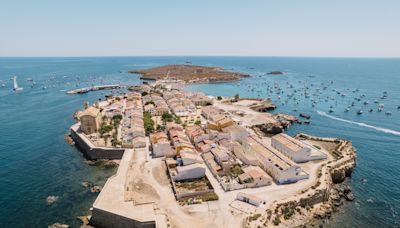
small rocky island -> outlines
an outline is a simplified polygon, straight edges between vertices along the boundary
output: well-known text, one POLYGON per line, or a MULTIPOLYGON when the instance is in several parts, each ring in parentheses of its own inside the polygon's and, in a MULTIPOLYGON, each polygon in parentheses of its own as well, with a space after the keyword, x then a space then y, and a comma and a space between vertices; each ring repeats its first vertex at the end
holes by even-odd
POLYGON ((239 80, 244 77, 248 77, 249 75, 241 73, 235 72, 226 71, 220 67, 210 67, 183 64, 179 65, 168 65, 146 69, 140 70, 132 70, 127 72, 141 75, 140 79, 149 80, 172 79, 181 80, 187 83, 206 83, 219 82, 234 81, 239 80))
POLYGON ((284 73, 280 71, 272 71, 266 74, 270 75, 283 75, 284 73))

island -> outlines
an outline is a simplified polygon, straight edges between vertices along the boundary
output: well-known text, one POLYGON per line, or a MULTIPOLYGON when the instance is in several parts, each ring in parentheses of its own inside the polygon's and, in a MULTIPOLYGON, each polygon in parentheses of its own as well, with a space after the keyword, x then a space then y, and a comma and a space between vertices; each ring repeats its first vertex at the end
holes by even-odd
POLYGON ((167 65, 148 69, 138 70, 132 70, 127 72, 141 75, 140 79, 149 80, 172 79, 179 80, 183 81, 187 83, 204 83, 221 82, 234 81, 239 80, 244 77, 248 77, 249 75, 241 73, 227 71, 220 67, 212 67, 191 65, 185 64, 179 65, 167 65))
POLYGON ((284 73, 280 71, 272 71, 266 74, 270 75, 283 75, 284 73))
POLYGON ((298 121, 296 117, 282 113, 274 114, 266 112, 275 107, 270 99, 241 98, 237 95, 230 97, 212 96, 199 92, 187 92, 175 86, 177 80, 163 77, 160 69, 158 76, 150 76, 157 81, 150 84, 138 85, 126 94, 109 96, 91 105, 85 103, 84 108, 75 114, 77 121, 70 129, 70 136, 88 160, 119 160, 119 166, 116 174, 109 178, 103 187, 97 188, 100 192, 93 206, 89 224, 98 227, 275 227, 294 227, 312 223, 327 218, 342 205, 344 200, 353 201, 351 189, 342 182, 351 175, 356 162, 356 151, 349 140, 313 136, 302 133, 292 137, 283 130, 298 121))

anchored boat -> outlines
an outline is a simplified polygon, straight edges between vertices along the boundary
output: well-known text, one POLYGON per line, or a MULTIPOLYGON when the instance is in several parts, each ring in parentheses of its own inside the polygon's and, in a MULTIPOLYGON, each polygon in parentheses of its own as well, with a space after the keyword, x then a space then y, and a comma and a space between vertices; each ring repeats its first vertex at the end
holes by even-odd
POLYGON ((15 91, 19 91, 23 89, 22 87, 18 87, 17 80, 16 81, 16 76, 14 76, 10 79, 13 81, 13 90, 15 91))

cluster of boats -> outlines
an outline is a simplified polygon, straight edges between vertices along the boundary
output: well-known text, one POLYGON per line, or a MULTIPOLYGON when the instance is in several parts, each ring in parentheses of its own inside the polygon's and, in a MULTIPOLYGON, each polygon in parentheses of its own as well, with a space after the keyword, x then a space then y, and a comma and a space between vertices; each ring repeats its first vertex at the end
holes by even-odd
MULTIPOLYGON (((246 82, 241 81, 236 83, 236 86, 245 86, 247 92, 256 93, 257 97, 269 97, 274 100, 281 101, 281 105, 284 106, 289 104, 293 106, 292 111, 297 112, 299 107, 301 107, 304 103, 311 104, 312 109, 323 103, 330 104, 328 111, 330 113, 337 111, 338 104, 341 104, 349 102, 347 106, 344 110, 344 112, 349 112, 354 108, 357 115, 362 115, 366 109, 369 112, 385 112, 386 115, 392 115, 390 111, 385 111, 385 105, 382 101, 388 98, 388 92, 384 91, 379 99, 375 100, 373 104, 368 101, 365 94, 360 94, 360 89, 350 89, 340 90, 333 88, 335 82, 332 80, 328 82, 315 83, 311 83, 306 80, 300 80, 296 82, 292 82, 286 81, 284 86, 281 82, 270 81, 267 77, 265 81, 254 83, 254 81, 246 82)), ((400 109, 400 105, 396 108, 400 109)))
MULTIPOLYGON (((69 86, 75 84, 76 87, 80 87, 87 86, 78 90, 82 93, 104 89, 111 89, 111 94, 119 94, 125 92, 121 89, 125 87, 120 86, 119 82, 112 86, 107 84, 101 79, 99 83, 102 86, 96 86, 92 83, 99 80, 95 77, 85 77, 86 81, 77 76, 74 78, 71 77, 71 80, 65 81, 67 80, 58 80, 55 76, 51 76, 39 84, 41 84, 41 89, 45 90, 49 88, 54 88, 62 86, 69 86)), ((17 80, 17 76, 12 76, 11 79, 14 92, 15 91, 20 91, 24 89, 19 86, 17 80)), ((38 86, 37 82, 29 77, 25 79, 29 85, 29 87, 34 88, 38 86)), ((0 87, 6 87, 6 83, 0 80, 0 87)), ((66 79, 70 76, 63 76, 62 79, 66 79)))

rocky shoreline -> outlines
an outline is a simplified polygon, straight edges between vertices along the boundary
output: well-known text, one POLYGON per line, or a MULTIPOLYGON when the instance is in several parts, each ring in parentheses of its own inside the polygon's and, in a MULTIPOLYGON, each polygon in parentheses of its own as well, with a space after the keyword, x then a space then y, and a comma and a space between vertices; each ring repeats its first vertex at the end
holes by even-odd
POLYGON ((294 123, 298 123, 298 119, 295 117, 290 115, 284 114, 278 113, 280 114, 275 114, 271 117, 277 121, 275 123, 271 122, 253 126, 253 130, 257 132, 262 132, 262 134, 266 136, 270 136, 275 135, 281 133, 291 125, 294 123))
POLYGON ((261 223, 266 227, 274 226, 281 227, 309 227, 318 226, 331 217, 333 213, 338 211, 345 201, 353 201, 354 197, 350 188, 344 181, 351 176, 352 171, 356 164, 356 151, 351 142, 347 140, 340 139, 316 137, 304 134, 299 134, 295 137, 302 140, 307 140, 313 142, 319 142, 323 145, 326 145, 328 150, 334 158, 334 160, 328 161, 321 165, 317 175, 318 179, 311 188, 303 190, 299 195, 277 202, 273 203, 271 207, 264 212, 266 213, 259 216, 254 223, 254 216, 249 216, 246 220, 247 224, 246 227, 256 227, 256 225, 261 223), (329 148, 331 146, 334 148, 329 148))

